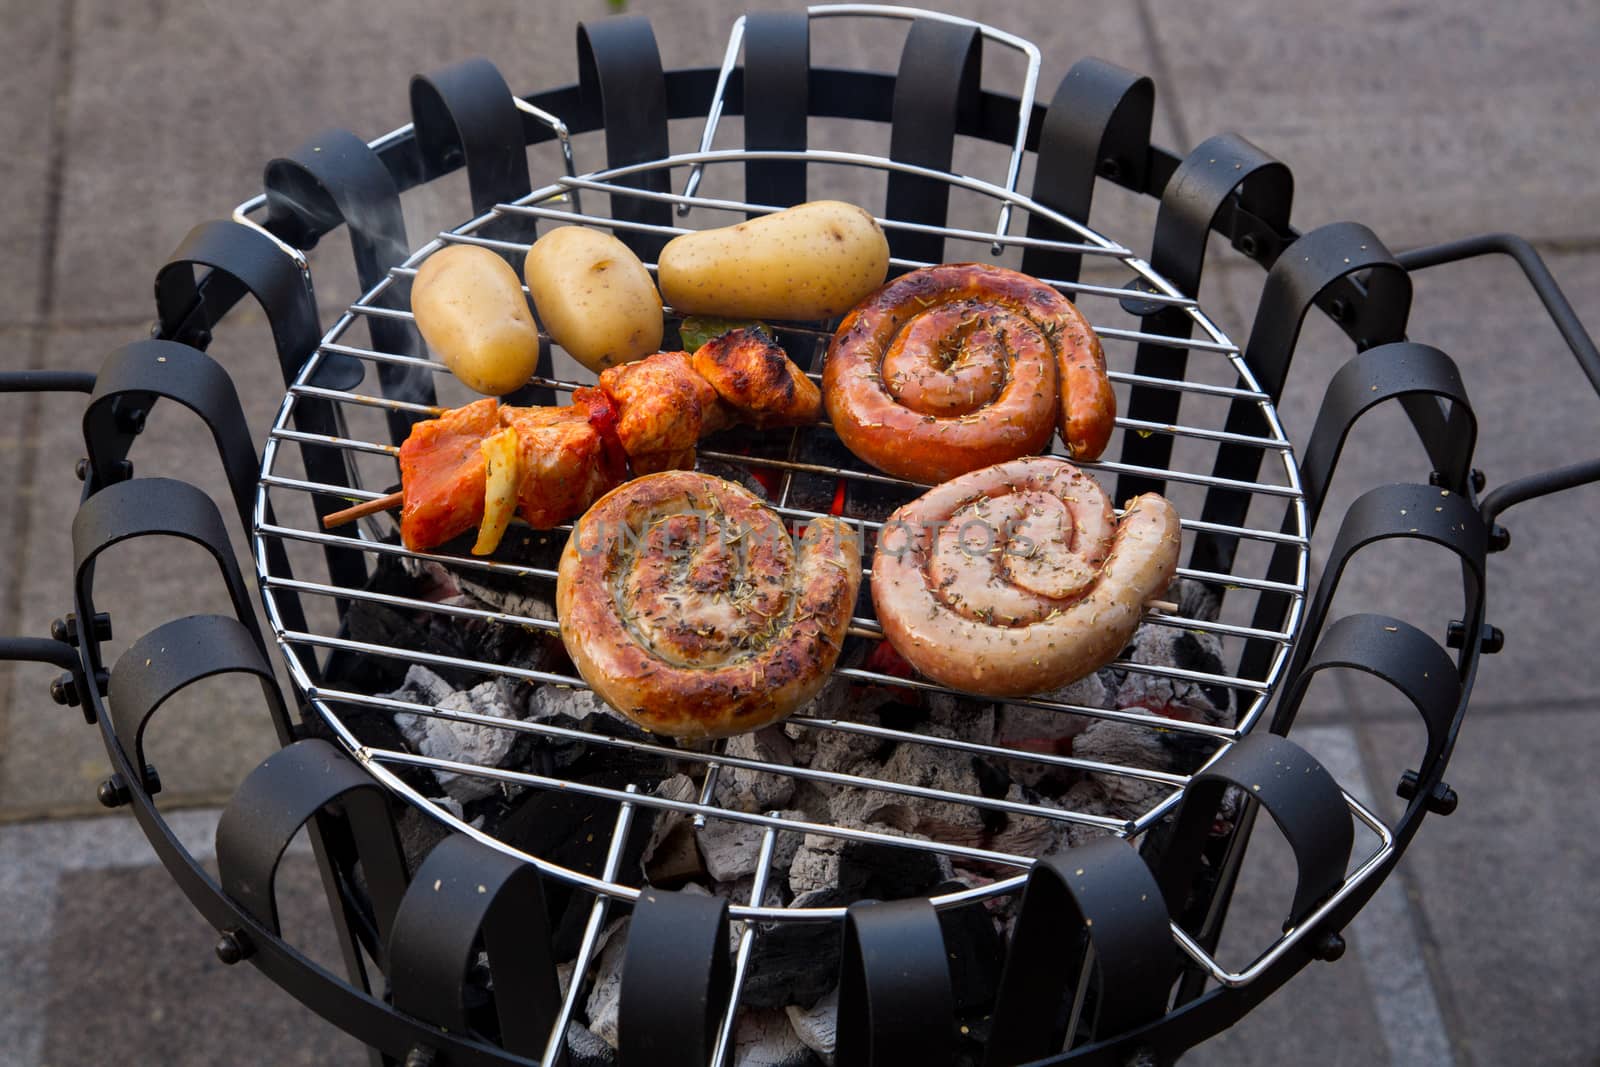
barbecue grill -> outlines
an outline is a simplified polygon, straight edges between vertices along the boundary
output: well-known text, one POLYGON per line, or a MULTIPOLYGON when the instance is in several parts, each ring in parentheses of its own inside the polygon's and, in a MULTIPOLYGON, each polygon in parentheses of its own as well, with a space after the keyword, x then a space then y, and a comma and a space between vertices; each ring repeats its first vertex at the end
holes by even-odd
MULTIPOLYGON (((516 97, 489 63, 475 59, 411 82, 412 123, 374 141, 329 132, 266 167, 264 194, 191 232, 156 277, 157 330, 113 353, 97 374, 7 373, 7 391, 86 391, 84 498, 73 527, 73 608, 52 639, 7 639, 3 654, 61 665, 52 695, 98 725, 116 773, 99 790, 107 807, 130 805, 166 867, 218 933, 218 957, 249 962, 391 1063, 732 1063, 772 1013, 772 945, 813 947, 814 994, 788 1005, 812 1027, 776 1045, 806 1062, 824 1044, 837 1063, 1167 1062, 1232 1023, 1309 963, 1341 955, 1341 931, 1392 870, 1425 817, 1455 807, 1444 773, 1480 659, 1502 640, 1484 618, 1486 556, 1509 543, 1496 517, 1514 503, 1600 478, 1600 462, 1584 463, 1483 491, 1467 389, 1448 354, 1406 336, 1412 270, 1492 252, 1518 261, 1597 390, 1600 356, 1531 246, 1501 234, 1395 255, 1356 222, 1294 230, 1290 170, 1238 136, 1215 136, 1182 158, 1150 144, 1152 81, 1094 58, 1076 63, 1046 105, 1035 102, 1040 58, 1032 43, 964 18, 870 4, 738 19, 720 67, 663 71, 647 21, 627 16, 579 26, 580 84, 516 97), (423 346, 407 309, 410 278, 434 250, 465 242, 519 258, 549 225, 578 222, 617 234, 650 266, 671 235, 776 210, 838 189, 873 208, 890 239, 892 272, 995 255, 1077 301, 1104 340, 1122 414, 1106 460, 1083 464, 1118 498, 1163 491, 1184 517, 1183 598, 1148 613, 1139 638, 1094 688, 1006 701, 974 698, 892 670, 871 654, 881 633, 865 599, 828 692, 764 743, 679 744, 627 730, 584 697, 582 679, 552 651, 554 560, 567 530, 519 533, 493 558, 405 550, 389 515, 326 531, 322 516, 393 488, 397 447, 413 423, 467 398, 423 346), (141 752, 144 726, 174 692, 222 672, 255 676, 283 748, 241 782, 218 827, 216 879, 183 850, 156 806, 161 781, 141 752), (1331 668, 1372 673, 1416 706, 1427 740, 1399 787, 1405 814, 1388 826, 1291 739, 1311 679, 1331 668), (146 535, 189 539, 211 553, 235 614, 174 619, 103 663, 110 622, 94 606, 94 559, 117 542, 146 535), (1464 610, 1435 641, 1438 620, 1329 612, 1342 577, 1368 544, 1411 538, 1459 559, 1464 610), (1400 402, 1434 471, 1428 484, 1374 486, 1347 510, 1320 576, 1310 573, 1309 542, 1348 432, 1366 410, 1400 402), (1265 809, 1291 846, 1297 876, 1282 930, 1240 967, 1221 963, 1217 947, 1258 812, 1265 809), (259 454, 226 371, 204 353, 214 326, 248 295, 267 313, 287 392, 259 454), (134 478, 126 456, 159 398, 193 410, 210 426, 233 496, 218 503, 181 480, 134 478), (311 961, 280 933, 272 883, 284 848, 308 827, 344 953, 342 977, 311 961), (1304 316, 1315 306, 1349 337, 1356 352, 1333 377, 1306 449, 1297 456, 1277 414, 1304 316), (895 18, 908 24, 896 74, 814 66, 807 42, 812 18, 895 18), (1211 232, 1266 270, 1249 338, 1236 345, 1197 300, 1211 232), (324 332, 304 251, 344 224, 364 293, 324 332), (400 213, 400 193, 464 168, 471 217, 413 248, 400 213), (1149 259, 1087 222, 1102 181, 1160 201, 1149 259), (808 115, 889 125, 886 154, 811 146, 808 115), (723 872, 656 865, 675 833, 694 851, 737 838, 745 850, 723 872), (1020 51, 1026 70, 1016 96, 979 88, 984 45, 1020 51), (1102 742, 1036 747, 994 724, 1054 722, 1102 742), (994 181, 951 169, 957 134, 993 147, 994 181), (252 560, 231 553, 218 508, 232 507, 252 533, 252 560), (580 172, 571 138, 603 130, 606 165, 580 172), (702 117, 699 150, 672 154, 667 123, 702 117), (1203 648, 1202 666, 1149 655, 1182 636, 1203 648), (533 176, 527 148, 553 142, 560 170, 533 176), (550 713, 495 709, 506 684, 550 713), (725 116, 743 116, 743 148, 717 147, 725 116), (1152 690, 1201 715, 1118 698, 1152 690), (800 864, 826 867, 830 882, 801 892, 800 864), (927 831, 927 811, 977 837, 927 831), (293 684, 286 695, 273 679, 274 644, 293 684), (594 1008, 606 982, 616 985, 605 1026, 594 1008), (880 819, 838 802, 867 797, 880 819), (906 772, 953 767, 971 779, 906 772)), ((863 467, 824 426, 715 437, 699 454, 706 469, 760 488, 787 521, 840 514, 871 540, 888 512, 924 488, 863 467)), ((552 403, 589 379, 549 344, 519 402, 552 403)), ((818 377, 833 324, 773 324, 794 360, 818 377)))

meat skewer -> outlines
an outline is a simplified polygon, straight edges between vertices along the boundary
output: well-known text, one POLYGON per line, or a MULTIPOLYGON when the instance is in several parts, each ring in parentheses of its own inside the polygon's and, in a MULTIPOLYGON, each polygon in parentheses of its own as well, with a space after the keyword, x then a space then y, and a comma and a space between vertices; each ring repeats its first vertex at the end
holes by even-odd
POLYGON ((400 506, 402 542, 415 551, 438 545, 476 526, 480 532, 473 554, 492 553, 514 511, 534 528, 550 528, 576 516, 628 476, 693 466, 699 438, 738 422, 764 426, 804 425, 819 420, 821 393, 762 330, 743 327, 709 340, 692 355, 662 351, 643 360, 605 370, 595 388, 577 388, 570 407, 511 407, 488 397, 416 425, 400 450, 402 490, 325 516, 322 524, 328 529, 400 506))

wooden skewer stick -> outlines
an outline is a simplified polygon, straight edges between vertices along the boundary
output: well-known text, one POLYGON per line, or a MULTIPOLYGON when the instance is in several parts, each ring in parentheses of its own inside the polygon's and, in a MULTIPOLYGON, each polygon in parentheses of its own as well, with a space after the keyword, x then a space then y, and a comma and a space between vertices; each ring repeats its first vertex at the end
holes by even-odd
POLYGON ((404 491, 398 491, 376 499, 370 500, 327 515, 322 520, 323 529, 332 529, 353 522, 370 515, 400 507, 404 504, 404 491))
POLYGON ((1169 614, 1176 614, 1180 609, 1180 605, 1174 602, 1156 599, 1152 599, 1144 602, 1144 607, 1148 609, 1159 611, 1169 614))

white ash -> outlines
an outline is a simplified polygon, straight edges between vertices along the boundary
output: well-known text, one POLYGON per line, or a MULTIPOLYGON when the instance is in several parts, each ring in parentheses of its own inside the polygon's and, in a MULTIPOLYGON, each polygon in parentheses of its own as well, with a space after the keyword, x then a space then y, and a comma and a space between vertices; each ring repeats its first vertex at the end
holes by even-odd
MULTIPOLYGON (((972 756, 959 750, 914 743, 899 744, 878 773, 885 780, 967 796, 980 796, 981 791, 972 756)), ((918 836, 955 844, 980 846, 985 836, 984 813, 969 803, 887 794, 879 794, 905 805, 915 820, 914 826, 902 829, 918 836)), ((932 724, 918 726, 918 732, 935 737, 952 737, 954 731, 932 724)))
MULTIPOLYGON (((417 754, 487 767, 498 767, 505 761, 518 737, 516 731, 502 727, 431 715, 397 712, 394 721, 407 742, 417 754)), ((464 691, 452 691, 448 683, 422 665, 410 666, 401 688, 385 696, 414 703, 430 704, 446 712, 460 712, 507 720, 520 720, 526 691, 519 684, 508 679, 492 679, 464 691)), ((467 802, 491 795, 499 786, 493 778, 442 771, 434 772, 443 789, 458 801, 467 802)))
MULTIPOLYGON (((705 820, 705 825, 696 829, 695 836, 707 872, 716 882, 733 882, 754 873, 758 866, 760 849, 767 828, 760 824, 712 817, 705 820)), ((801 834, 780 832, 775 835, 772 868, 779 871, 789 868, 800 845, 801 834)), ((778 810, 779 818, 803 819, 802 812, 778 810)))
MULTIPOLYGON (((929 723, 936 727, 938 735, 974 744, 991 745, 995 740, 998 721, 996 707, 992 704, 950 694, 933 692, 928 694, 929 723)), ((935 732, 920 729, 918 732, 935 732)))
POLYGON ((476 581, 467 573, 454 573, 453 577, 456 583, 462 590, 479 603, 508 614, 555 622, 557 616, 552 602, 530 591, 535 583, 527 583, 528 589, 501 589, 476 581))
POLYGON ((628 940, 628 920, 624 917, 611 925, 605 934, 604 948, 599 951, 594 978, 585 1005, 589 1028, 598 1037, 614 1048, 618 1045, 617 1029, 622 977, 622 968, 628 940))
POLYGON ((784 1010, 776 1009, 748 1009, 741 1011, 735 1027, 733 1067, 806 1067, 813 1062, 811 1052, 795 1033, 784 1010))
MULTIPOLYGON (((683 812, 671 810, 657 810, 650 838, 641 856, 641 867, 652 885, 666 885, 704 876, 705 870, 696 842, 691 817, 683 812)), ((663 780, 653 791, 657 797, 691 803, 698 795, 698 787, 686 774, 675 774, 663 780)))
MULTIPOLYGON (((788 807, 794 798, 795 780, 787 774, 758 771, 727 765, 720 767, 714 793, 717 805, 732 810, 755 813, 788 807)), ((783 769, 794 765, 794 744, 780 727, 771 727, 754 732, 737 735, 728 740, 724 753, 731 757, 760 761, 783 769)))
POLYGON ((631 727, 632 722, 617 712, 591 690, 547 684, 535 688, 529 704, 527 717, 532 721, 546 722, 564 717, 575 720, 581 725, 594 716, 611 719, 631 727))
POLYGON ((837 1039, 837 1022, 839 998, 839 988, 835 987, 822 997, 809 1010, 792 1004, 785 1009, 796 1037, 807 1047, 819 1056, 828 1067, 832 1067, 837 1039))

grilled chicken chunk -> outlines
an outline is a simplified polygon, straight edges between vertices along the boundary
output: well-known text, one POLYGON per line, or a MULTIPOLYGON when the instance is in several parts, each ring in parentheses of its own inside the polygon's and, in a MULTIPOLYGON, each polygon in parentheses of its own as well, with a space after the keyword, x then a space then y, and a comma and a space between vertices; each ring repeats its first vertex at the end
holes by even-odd
POLYGON ((723 333, 701 346, 692 356, 692 369, 715 389, 729 411, 729 421, 747 422, 759 426, 790 426, 816 423, 821 415, 821 395, 817 386, 788 358, 785 350, 759 329, 748 327, 723 333))
POLYGON ((600 375, 598 386, 621 410, 617 431, 635 475, 674 469, 692 469, 695 461, 695 447, 700 437, 723 427, 728 421, 720 407, 718 393, 707 380, 695 372, 688 356, 680 352, 659 352, 643 360, 608 369, 600 375))

